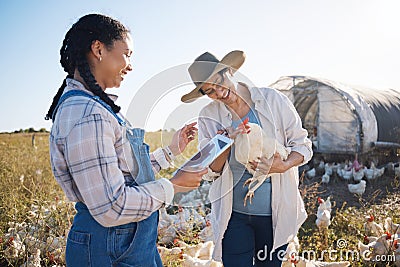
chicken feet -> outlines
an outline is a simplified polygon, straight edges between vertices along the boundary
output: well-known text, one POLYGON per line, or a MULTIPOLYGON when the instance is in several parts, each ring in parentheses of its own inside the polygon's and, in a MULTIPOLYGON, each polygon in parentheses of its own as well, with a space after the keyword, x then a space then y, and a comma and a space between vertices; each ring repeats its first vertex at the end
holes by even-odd
POLYGON ((254 197, 254 193, 263 183, 266 180, 267 176, 268 175, 262 175, 256 176, 254 175, 253 177, 246 180, 243 186, 243 187, 247 186, 248 187, 248 191, 244 199, 244 205, 245 207, 247 203, 247 199, 249 199, 250 204, 252 204, 252 198, 254 197))

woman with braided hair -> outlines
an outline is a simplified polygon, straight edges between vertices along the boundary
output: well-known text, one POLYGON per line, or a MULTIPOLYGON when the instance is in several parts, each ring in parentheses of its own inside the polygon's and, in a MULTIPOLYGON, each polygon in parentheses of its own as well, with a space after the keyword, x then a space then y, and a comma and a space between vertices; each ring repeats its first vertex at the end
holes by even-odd
POLYGON ((170 180, 163 178, 155 180, 154 173, 170 166, 171 159, 185 149, 188 143, 193 140, 196 129, 193 124, 189 124, 178 131, 173 137, 171 145, 157 150, 150 154, 148 146, 143 142, 144 130, 131 127, 128 121, 119 113, 120 107, 114 104, 113 96, 105 94, 106 88, 119 87, 126 74, 131 71, 132 40, 128 29, 118 21, 107 16, 96 14, 90 14, 80 18, 67 33, 60 51, 62 68, 67 72, 67 76, 54 98, 46 118, 54 120, 50 135, 50 152, 52 169, 55 177, 69 200, 76 202, 76 214, 68 236, 66 252, 66 266, 163 266, 156 248, 158 211, 163 205, 171 203, 174 193, 186 191, 198 187, 202 176, 207 170, 192 173, 179 171, 170 180))

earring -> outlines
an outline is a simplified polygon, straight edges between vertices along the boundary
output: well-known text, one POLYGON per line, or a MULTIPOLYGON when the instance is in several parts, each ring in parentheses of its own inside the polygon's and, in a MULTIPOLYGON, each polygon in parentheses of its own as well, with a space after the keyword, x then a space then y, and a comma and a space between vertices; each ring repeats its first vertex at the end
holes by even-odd
POLYGON ((102 61, 102 57, 100 55, 99 60, 100 61, 102 61))

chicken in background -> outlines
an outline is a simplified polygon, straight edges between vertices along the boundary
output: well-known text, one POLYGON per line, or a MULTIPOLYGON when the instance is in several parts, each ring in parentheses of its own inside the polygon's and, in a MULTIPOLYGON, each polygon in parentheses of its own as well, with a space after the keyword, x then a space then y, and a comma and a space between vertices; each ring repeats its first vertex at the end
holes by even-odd
POLYGON ((330 177, 333 173, 335 169, 336 172, 337 168, 337 165, 336 167, 335 163, 325 163, 325 174, 329 175, 330 177))
POLYGON ((167 263, 168 262, 173 262, 183 259, 183 251, 182 249, 178 247, 174 247, 170 249, 167 248, 162 246, 157 246, 157 249, 160 255, 162 261, 165 266, 167 263))
POLYGON ((372 234, 376 236, 381 236, 384 234, 384 230, 381 224, 376 223, 375 221, 375 217, 371 214, 371 215, 365 217, 366 222, 364 223, 364 227, 366 234, 372 234))
POLYGON ((189 256, 193 258, 204 260, 211 260, 214 247, 214 243, 212 241, 208 241, 204 243, 199 243, 196 245, 190 245, 185 243, 185 242, 180 240, 176 240, 175 244, 176 244, 183 250, 184 254, 189 256))
POLYGON ((244 206, 247 202, 247 198, 251 202, 255 192, 270 174, 267 175, 254 171, 250 162, 259 162, 259 158, 264 157, 268 159, 272 158, 276 152, 281 156, 282 160, 286 160, 290 151, 276 140, 277 139, 268 137, 260 126, 254 123, 248 123, 249 119, 247 117, 238 128, 242 128, 244 130, 250 127, 250 130, 242 134, 238 134, 235 139, 235 156, 237 161, 244 165, 249 172, 254 176, 248 179, 245 183, 248 188, 248 192, 244 199, 244 206))
POLYGON ((350 193, 357 194, 361 196, 365 191, 366 187, 366 182, 365 180, 361 180, 360 183, 356 184, 348 184, 348 188, 350 192, 350 193))
POLYGON ((328 173, 323 173, 325 174, 321 177, 321 183, 326 184, 328 184, 330 180, 330 175, 326 174, 328 173))
POLYGON ((295 236, 294 239, 289 242, 286 249, 286 253, 284 258, 282 262, 282 267, 288 266, 286 267, 293 266, 293 265, 292 261, 296 259, 298 257, 299 249, 300 251, 300 246, 299 241, 297 236, 295 236))
POLYGON ((176 215, 169 215, 167 212, 165 207, 162 207, 159 211, 158 235, 158 243, 163 244, 171 244, 176 237, 176 232, 174 224, 176 219, 176 215))
POLYGON ((327 201, 324 201, 322 198, 318 197, 318 201, 319 205, 318 210, 316 216, 317 214, 316 224, 319 230, 325 229, 329 229, 328 228, 331 223, 331 206, 330 197, 328 197, 327 201))
POLYGON ((326 169, 325 170, 325 165, 326 165, 323 159, 320 159, 318 165, 316 165, 316 175, 321 176, 325 173, 326 169))
POLYGON ((352 169, 348 170, 347 170, 346 167, 342 168, 338 169, 338 173, 337 171, 339 177, 343 178, 345 180, 349 180, 353 177, 353 173, 352 169))
POLYGON ((379 238, 374 236, 369 236, 365 235, 364 238, 364 242, 366 243, 370 243, 377 240, 379 238))
POLYGON ((377 261, 379 261, 382 255, 388 255, 393 249, 394 242, 392 242, 392 235, 388 233, 385 233, 378 238, 374 241, 371 242, 366 245, 365 245, 359 241, 358 244, 358 248, 360 252, 361 257, 366 260, 377 261))
POLYGON ((35 249, 31 256, 29 256, 27 260, 24 264, 20 265, 20 267, 40 267, 42 266, 41 263, 42 260, 40 256, 41 252, 41 250, 39 249, 35 249))
POLYGON ((317 169, 313 168, 311 169, 306 172, 306 176, 311 179, 314 178, 315 178, 316 174, 316 170, 317 169))
POLYGON ((201 231, 199 234, 199 238, 204 242, 211 241, 213 240, 213 232, 210 220, 206 220, 206 225, 201 231))
POLYGON ((368 180, 372 180, 380 177, 384 174, 385 168, 385 167, 380 168, 376 168, 375 163, 372 161, 371 160, 370 167, 371 168, 364 167, 364 170, 365 176, 368 180))
POLYGON ((318 211, 321 209, 325 209, 329 211, 330 213, 332 210, 332 204, 330 200, 330 196, 327 196, 329 197, 325 200, 320 197, 317 198, 317 200, 319 204, 318 211))
POLYGON ((385 220, 384 225, 385 228, 389 233, 398 234, 400 235, 400 224, 393 223, 391 218, 389 217, 388 216, 385 220))
POLYGON ((24 254, 26 249, 26 248, 22 241, 18 238, 10 237, 7 242, 8 246, 7 247, 3 252, 6 257, 15 259, 24 254))
POLYGON ((364 176, 364 168, 362 168, 358 169, 358 170, 357 172, 355 168, 352 168, 352 174, 354 181, 361 181, 364 176))
POLYGON ((322 174, 321 182, 325 184, 328 184, 330 180, 330 177, 333 173, 334 167, 334 163, 325 163, 324 170, 325 168, 325 171, 323 175, 322 174))
POLYGON ((183 255, 184 262, 183 260, 182 265, 184 267, 223 267, 222 263, 214 261, 215 260, 204 260, 196 258, 194 258, 188 255, 184 254, 183 255))

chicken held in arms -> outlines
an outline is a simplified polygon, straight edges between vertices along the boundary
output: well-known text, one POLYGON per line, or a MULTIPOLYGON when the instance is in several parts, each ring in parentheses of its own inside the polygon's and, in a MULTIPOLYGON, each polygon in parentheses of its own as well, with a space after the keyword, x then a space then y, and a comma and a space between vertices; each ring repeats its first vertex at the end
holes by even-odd
POLYGON ((235 156, 237 161, 244 165, 249 172, 254 176, 248 179, 243 186, 248 186, 248 191, 244 199, 244 203, 245 207, 248 199, 251 205, 255 190, 262 185, 262 184, 272 173, 265 174, 258 171, 254 171, 250 162, 259 162, 259 158, 264 157, 271 160, 275 153, 277 153, 281 156, 282 160, 286 160, 290 151, 276 140, 275 138, 268 137, 260 126, 254 123, 248 123, 249 119, 247 117, 238 128, 243 128, 242 134, 238 134, 235 138, 235 156), (246 131, 249 127, 250 131, 246 131))

